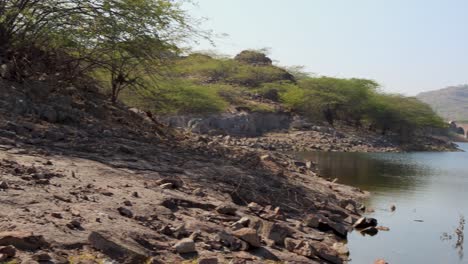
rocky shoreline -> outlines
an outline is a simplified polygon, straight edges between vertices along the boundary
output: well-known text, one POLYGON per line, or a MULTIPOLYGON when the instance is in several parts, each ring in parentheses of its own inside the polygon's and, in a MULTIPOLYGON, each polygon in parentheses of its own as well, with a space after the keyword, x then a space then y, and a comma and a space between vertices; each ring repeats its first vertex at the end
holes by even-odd
POLYGON ((349 257, 346 241, 347 233, 354 229, 373 231, 377 223, 372 219, 361 218, 365 208, 359 201, 370 194, 358 189, 317 177, 314 163, 297 160, 281 152, 308 145, 312 138, 318 142, 314 149, 355 151, 368 150, 395 150, 392 145, 354 141, 350 134, 340 135, 325 131, 293 132, 289 134, 273 134, 260 138, 237 138, 225 136, 198 135, 162 126, 149 116, 136 114, 122 105, 113 105, 93 89, 82 90, 71 87, 60 89, 43 89, 33 85, 27 86, 0 83, 0 91, 7 99, 0 100, 0 222, 0 261, 10 263, 198 263, 345 263, 349 257))

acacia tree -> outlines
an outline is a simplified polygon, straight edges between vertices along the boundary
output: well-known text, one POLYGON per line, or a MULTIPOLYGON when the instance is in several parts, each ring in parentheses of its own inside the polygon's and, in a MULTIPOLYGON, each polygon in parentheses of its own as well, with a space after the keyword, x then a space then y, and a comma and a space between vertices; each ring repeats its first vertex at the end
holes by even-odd
POLYGON ((186 0, 175 1, 171 0, 0 0, 0 39, 4 45, 0 48, 0 52, 23 45, 39 46, 43 50, 59 50, 66 53, 69 57, 68 63, 76 65, 75 69, 80 73, 89 73, 98 70, 107 72, 111 89, 111 95, 112 101, 116 101, 121 90, 130 87, 143 86, 143 76, 151 76, 166 59, 180 52, 179 44, 193 37, 204 37, 208 36, 197 28, 198 22, 194 20, 183 10, 182 5, 186 0))

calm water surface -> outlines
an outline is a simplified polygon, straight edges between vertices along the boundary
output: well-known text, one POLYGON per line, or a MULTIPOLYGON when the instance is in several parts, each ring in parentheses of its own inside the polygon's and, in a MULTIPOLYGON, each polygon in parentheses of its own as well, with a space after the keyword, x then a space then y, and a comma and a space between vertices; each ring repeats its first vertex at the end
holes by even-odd
MULTIPOLYGON (((462 216, 468 217, 468 144, 460 142, 459 146, 467 152, 440 153, 417 152, 413 153, 321 153, 313 152, 299 154, 305 158, 317 162, 321 175, 334 178, 339 178, 339 182, 358 187, 371 192, 372 196, 366 202, 367 207, 376 210, 368 216, 377 218, 380 225, 391 228, 389 232, 379 232, 375 237, 363 236, 357 232, 352 232, 349 237, 348 245, 351 252, 352 263, 363 264, 368 263, 372 264, 377 258, 383 258, 391 264, 418 263, 468 263, 468 250, 465 258, 463 248, 468 249, 468 241, 459 241, 457 246, 457 238, 463 238, 455 233, 462 216), (389 209, 392 204, 396 205, 396 211, 392 213, 389 209)), ((466 231, 458 232, 462 234, 468 233, 468 226, 466 231)))

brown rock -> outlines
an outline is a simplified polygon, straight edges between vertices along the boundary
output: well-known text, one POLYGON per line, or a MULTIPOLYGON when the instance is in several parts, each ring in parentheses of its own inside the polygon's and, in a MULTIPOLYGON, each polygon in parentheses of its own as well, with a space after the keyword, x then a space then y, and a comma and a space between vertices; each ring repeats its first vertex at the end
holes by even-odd
POLYGON ((148 259, 146 252, 131 242, 127 242, 117 238, 115 235, 108 234, 102 231, 100 232, 93 232, 89 235, 88 240, 92 247, 102 252, 112 259, 118 261, 119 263, 132 264, 146 263, 148 259))
POLYGON ((0 233, 0 246, 13 246, 18 249, 23 250, 34 251, 43 248, 47 248, 49 245, 49 243, 45 241, 44 237, 39 235, 33 235, 33 233, 27 232, 21 232, 6 232, 0 233))
POLYGON ((260 237, 259 236, 256 230, 251 228, 243 228, 234 232, 233 235, 238 238, 248 243, 250 246, 255 247, 261 247, 260 237))

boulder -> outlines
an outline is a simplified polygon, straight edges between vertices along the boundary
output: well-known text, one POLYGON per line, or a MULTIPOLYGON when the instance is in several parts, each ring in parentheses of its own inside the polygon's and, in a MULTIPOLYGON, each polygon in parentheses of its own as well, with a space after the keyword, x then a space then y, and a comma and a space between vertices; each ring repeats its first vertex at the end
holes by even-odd
POLYGON ((88 240, 91 246, 96 249, 99 250, 106 255, 119 263, 131 264, 146 263, 148 260, 148 255, 145 251, 141 249, 136 245, 129 241, 124 241, 118 238, 113 234, 109 234, 103 231, 97 232, 93 232, 89 235, 88 240))
POLYGON ((49 248, 49 243, 45 240, 43 236, 37 235, 32 234, 34 233, 27 232, 23 232, 0 232, 0 246, 13 246, 18 249, 23 250, 30 251, 34 251, 43 248, 49 248))
POLYGON ((347 238, 348 229, 344 224, 338 223, 331 220, 324 216, 319 214, 314 214, 316 215, 308 215, 304 221, 304 224, 309 227, 318 229, 322 231, 326 231, 331 230, 337 235, 343 238, 347 238))
POLYGON ((255 247, 261 247, 261 243, 260 238, 257 232, 257 230, 250 228, 243 228, 234 232, 233 235, 238 238, 248 243, 250 246, 255 247))

